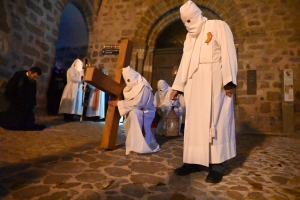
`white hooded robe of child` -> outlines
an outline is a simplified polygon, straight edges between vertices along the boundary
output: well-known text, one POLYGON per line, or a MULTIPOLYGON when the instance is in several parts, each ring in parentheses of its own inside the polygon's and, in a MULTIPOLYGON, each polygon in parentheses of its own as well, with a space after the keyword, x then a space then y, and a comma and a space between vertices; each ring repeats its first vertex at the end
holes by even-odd
POLYGON ((184 104, 184 99, 182 98, 178 98, 178 100, 171 100, 170 98, 170 94, 172 91, 172 89, 165 80, 159 80, 157 84, 157 91, 154 96, 154 105, 157 109, 157 112, 160 116, 161 117, 159 122, 157 126, 156 133, 159 135, 165 135, 166 131, 166 118, 168 115, 173 105, 176 113, 179 119, 179 131, 178 135, 181 135, 180 130, 181 132, 181 125, 183 121, 183 114, 185 109, 184 104))
POLYGON ((118 101, 118 109, 121 116, 124 116, 124 121, 123 123, 125 131, 126 137, 126 156, 132 152, 143 154, 144 153, 152 153, 160 151, 160 147, 151 131, 151 125, 154 118, 156 109, 153 104, 154 98, 152 93, 152 89, 150 85, 145 78, 140 75, 140 74, 130 67, 128 67, 122 69, 122 74, 124 79, 126 83, 126 86, 123 91, 124 96, 124 100, 118 101))

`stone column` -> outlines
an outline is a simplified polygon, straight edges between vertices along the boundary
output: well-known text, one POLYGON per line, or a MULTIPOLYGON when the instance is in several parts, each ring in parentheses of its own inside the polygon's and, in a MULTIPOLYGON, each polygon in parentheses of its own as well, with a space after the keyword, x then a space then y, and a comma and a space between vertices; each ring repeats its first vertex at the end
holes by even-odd
POLYGON ((137 56, 137 50, 133 50, 131 59, 130 66, 131 68, 137 71, 137 62, 136 64, 137 56))
POLYGON ((145 49, 137 49, 137 54, 138 58, 137 63, 137 72, 138 72, 143 75, 143 66, 145 54, 145 49))
POLYGON ((147 52, 147 53, 144 64, 143 75, 147 80, 151 85, 152 79, 152 74, 153 58, 153 52, 154 48, 149 48, 147 52))

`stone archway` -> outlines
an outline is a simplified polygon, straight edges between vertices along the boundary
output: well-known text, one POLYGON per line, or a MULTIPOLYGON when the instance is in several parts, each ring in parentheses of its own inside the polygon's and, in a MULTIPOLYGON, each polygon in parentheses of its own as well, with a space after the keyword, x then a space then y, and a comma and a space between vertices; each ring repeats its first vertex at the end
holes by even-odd
MULTIPOLYGON (((93 4, 89 4, 86 0, 71 0, 63 1, 65 0, 60 0, 55 3, 55 7, 57 7, 60 12, 59 14, 61 15, 67 5, 68 4, 70 3, 74 5, 80 12, 87 26, 88 32, 91 32, 93 28, 93 4)), ((99 2, 95 5, 98 9, 98 5, 100 7, 102 1, 98 0, 97 2, 99 2)), ((62 16, 58 16, 58 19, 62 18, 60 17, 62 16)))

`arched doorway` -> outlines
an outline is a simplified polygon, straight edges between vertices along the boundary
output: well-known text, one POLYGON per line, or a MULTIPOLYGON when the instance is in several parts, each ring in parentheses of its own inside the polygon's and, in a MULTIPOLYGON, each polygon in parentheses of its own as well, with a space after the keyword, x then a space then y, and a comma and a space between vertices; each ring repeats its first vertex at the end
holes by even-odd
POLYGON ((56 60, 58 59, 62 61, 65 69, 68 69, 76 58, 82 59, 86 56, 87 52, 88 44, 88 33, 87 26, 83 17, 79 10, 71 3, 68 3, 65 8, 62 14, 59 27, 59 32, 58 39, 56 43, 56 52, 55 56, 56 60))
POLYGON ((155 92, 158 80, 163 79, 171 86, 173 82, 172 72, 173 66, 179 66, 182 54, 183 46, 185 38, 187 32, 181 20, 177 20, 165 28, 162 32, 157 38, 155 48, 153 52, 153 67, 152 82, 151 84, 155 92))

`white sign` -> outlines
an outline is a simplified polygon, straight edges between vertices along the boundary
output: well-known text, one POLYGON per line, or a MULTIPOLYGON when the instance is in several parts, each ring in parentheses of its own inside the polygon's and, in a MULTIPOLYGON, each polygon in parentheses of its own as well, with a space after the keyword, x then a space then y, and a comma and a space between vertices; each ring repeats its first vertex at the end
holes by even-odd
POLYGON ((284 89, 284 101, 294 101, 293 83, 293 69, 284 69, 283 72, 284 86, 283 91, 284 89))

